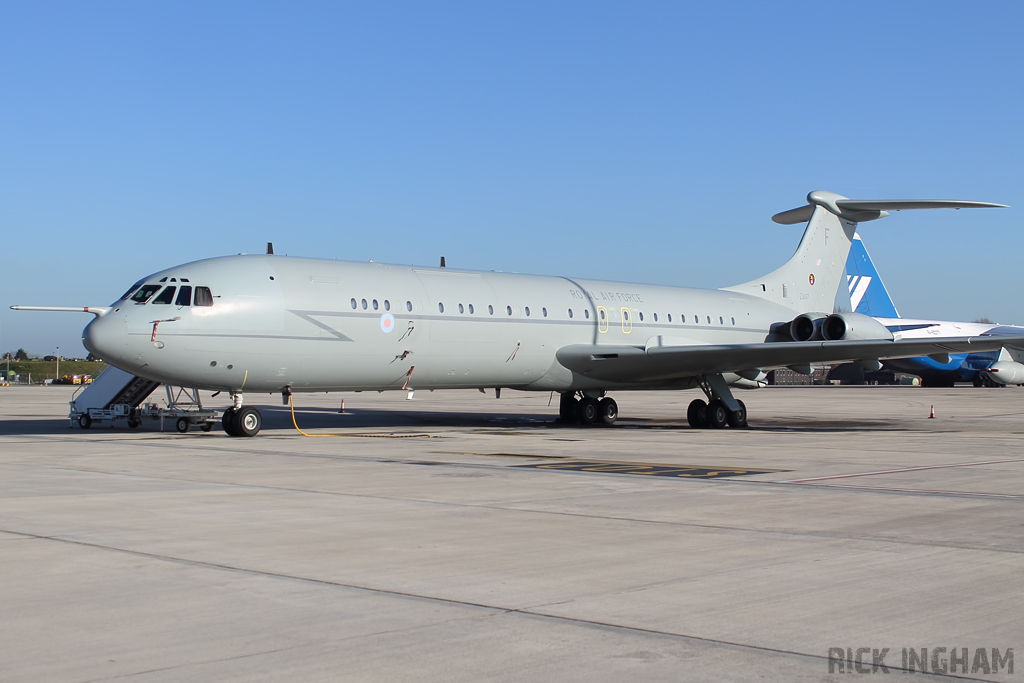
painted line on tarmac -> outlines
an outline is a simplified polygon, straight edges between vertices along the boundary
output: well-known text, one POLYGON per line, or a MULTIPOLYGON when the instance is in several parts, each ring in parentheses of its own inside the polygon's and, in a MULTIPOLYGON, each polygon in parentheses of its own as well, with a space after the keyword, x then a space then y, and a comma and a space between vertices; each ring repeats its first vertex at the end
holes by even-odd
POLYGON ((593 460, 581 460, 577 459, 554 463, 541 463, 511 466, 518 468, 587 472, 684 478, 708 479, 783 472, 788 470, 710 467, 704 466, 687 466, 615 461, 593 460))
POLYGON ((815 488, 845 489, 871 491, 886 491, 906 493, 936 494, 996 498, 1018 499, 1024 498, 1024 494, 1005 494, 999 493, 928 489, 896 487, 864 486, 849 484, 806 484, 815 488))
POLYGON ((948 468, 952 468, 998 464, 1020 462, 1024 462, 1024 458, 1016 459, 963 463, 896 469, 892 470, 878 471, 840 475, 780 481, 775 483, 782 483, 795 484, 867 476, 871 476, 948 468))

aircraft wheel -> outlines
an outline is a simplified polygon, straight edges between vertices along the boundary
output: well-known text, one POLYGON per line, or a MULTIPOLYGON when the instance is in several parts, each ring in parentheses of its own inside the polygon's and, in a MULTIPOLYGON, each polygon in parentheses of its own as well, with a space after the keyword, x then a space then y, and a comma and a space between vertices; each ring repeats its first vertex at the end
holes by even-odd
POLYGON ((573 392, 565 392, 560 394, 559 413, 559 420, 563 423, 571 423, 575 422, 577 401, 573 392))
POLYGON ((176 420, 176 428, 179 433, 187 433, 189 429, 190 425, 188 418, 183 417, 176 420))
POLYGON ((84 429, 88 429, 92 426, 92 421, 91 417, 87 414, 83 414, 79 416, 78 421, 80 428, 84 429))
POLYGON ((236 427, 235 413, 236 413, 235 409, 231 407, 224 412, 222 419, 222 426, 225 432, 230 436, 239 436, 236 427))
POLYGON ((577 418, 580 423, 587 425, 592 425, 600 419, 599 406, 597 399, 586 397, 578 402, 577 407, 577 418))
POLYGON ((690 426, 695 429, 705 428, 708 426, 707 415, 707 411, 708 405, 703 399, 695 399, 689 405, 687 411, 687 419, 690 426))
POLYGON ((131 429, 137 429, 141 424, 141 419, 134 417, 130 417, 127 422, 127 426, 131 429))
POLYGON ((601 400, 598 404, 600 420, 606 425, 613 425, 617 419, 618 413, 617 403, 613 399, 606 397, 601 400))
POLYGON ((728 418, 728 423, 730 427, 737 429, 743 429, 747 428, 747 413, 745 405, 742 401, 737 400, 740 407, 738 411, 729 411, 728 418))
POLYGON ((239 436, 248 437, 253 437, 260 431, 262 424, 262 417, 259 411, 252 407, 244 407, 236 414, 235 421, 235 427, 239 436))
POLYGON ((715 399, 708 405, 707 412, 707 419, 710 426, 716 429, 720 429, 725 428, 728 423, 729 412, 724 403, 719 399, 715 399))
POLYGON ((208 421, 203 423, 200 426, 201 431, 205 432, 209 432, 212 430, 213 424, 213 423, 208 421))

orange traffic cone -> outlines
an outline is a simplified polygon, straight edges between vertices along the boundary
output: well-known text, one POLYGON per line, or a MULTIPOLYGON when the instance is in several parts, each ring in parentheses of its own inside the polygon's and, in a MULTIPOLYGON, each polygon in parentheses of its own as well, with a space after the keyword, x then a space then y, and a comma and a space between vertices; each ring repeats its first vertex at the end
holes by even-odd
POLYGON ((935 409, 934 410, 934 405, 931 405, 930 413, 929 418, 936 418, 935 409))
POLYGON ((339 413, 343 413, 345 412, 344 399, 342 399, 339 411, 339 413))

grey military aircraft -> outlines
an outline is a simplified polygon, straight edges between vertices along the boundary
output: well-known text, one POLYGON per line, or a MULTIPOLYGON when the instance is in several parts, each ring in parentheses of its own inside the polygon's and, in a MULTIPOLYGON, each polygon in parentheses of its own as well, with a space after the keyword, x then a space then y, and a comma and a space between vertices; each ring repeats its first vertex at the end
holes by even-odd
POLYGON ((85 311, 95 316, 82 333, 85 347, 115 367, 161 383, 229 393, 234 403, 223 416, 224 431, 233 436, 255 436, 263 425, 259 410, 243 402, 243 394, 342 391, 491 388, 560 392, 560 419, 587 424, 615 422, 619 410, 608 391, 648 389, 675 390, 700 388, 709 401, 694 399, 686 414, 691 427, 742 428, 747 424, 746 408, 730 389, 761 387, 767 370, 784 366, 809 373, 811 363, 850 361, 872 363, 891 358, 996 350, 1004 346, 1024 346, 1024 338, 946 337, 904 340, 867 315, 834 310, 838 288, 847 286, 844 268, 857 224, 908 209, 1001 207, 993 203, 945 200, 853 200, 827 191, 810 192, 807 205, 773 216, 778 224, 808 223, 794 256, 778 270, 743 284, 714 291, 567 278, 264 255, 240 255, 201 260, 162 270, 136 282, 111 306, 78 308, 12 306, 16 309, 85 311))

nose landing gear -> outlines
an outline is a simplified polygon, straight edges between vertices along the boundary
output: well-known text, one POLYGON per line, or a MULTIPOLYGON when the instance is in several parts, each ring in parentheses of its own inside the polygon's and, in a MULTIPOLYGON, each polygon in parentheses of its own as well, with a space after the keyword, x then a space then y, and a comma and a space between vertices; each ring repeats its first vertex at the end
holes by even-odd
POLYGON ((232 395, 235 405, 225 411, 222 420, 223 429, 229 436, 238 437, 252 437, 258 434, 262 426, 262 415, 255 407, 242 407, 242 394, 237 393, 232 395))

